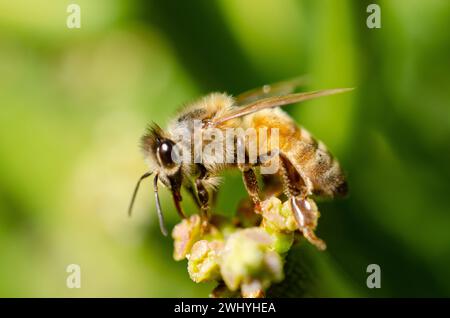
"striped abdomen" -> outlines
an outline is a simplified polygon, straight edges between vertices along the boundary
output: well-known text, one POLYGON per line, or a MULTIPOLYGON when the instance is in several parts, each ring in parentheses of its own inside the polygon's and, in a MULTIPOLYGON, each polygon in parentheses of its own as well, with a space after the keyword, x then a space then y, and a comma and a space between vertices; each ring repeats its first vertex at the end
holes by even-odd
MULTIPOLYGON (((347 192, 347 184, 343 173, 338 162, 326 148, 323 143, 314 139, 307 130, 301 128, 282 110, 277 108, 272 110, 264 110, 248 116, 244 120, 244 124, 247 128, 252 127, 259 131, 259 128, 278 128, 279 134, 279 150, 291 163, 306 182, 308 192, 318 195, 331 197, 336 196, 344 196, 347 192)), ((268 146, 270 150, 270 142, 267 142, 268 146)), ((264 136, 259 137, 264 139, 264 136)))

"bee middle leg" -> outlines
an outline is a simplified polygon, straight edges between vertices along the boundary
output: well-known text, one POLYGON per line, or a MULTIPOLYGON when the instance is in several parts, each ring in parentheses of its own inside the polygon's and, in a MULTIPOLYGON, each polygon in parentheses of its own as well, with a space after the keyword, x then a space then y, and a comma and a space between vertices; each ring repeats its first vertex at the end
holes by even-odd
POLYGON ((256 212, 260 212, 261 210, 260 200, 259 193, 259 188, 257 178, 254 170, 251 166, 247 165, 239 165, 239 168, 242 173, 242 174, 244 185, 248 193, 254 204, 256 212))
POLYGON ((263 184, 262 194, 264 199, 273 196, 277 197, 281 195, 284 192, 283 185, 284 187, 281 177, 278 173, 274 174, 263 174, 261 175, 263 184))
POLYGON ((285 192, 289 199, 290 205, 297 224, 304 237, 312 244, 316 246, 320 250, 325 250, 326 246, 325 242, 316 236, 314 232, 317 226, 317 222, 320 214, 314 201, 308 197, 308 192, 306 182, 292 163, 282 152, 279 156, 280 161, 281 175, 282 173, 285 192))
POLYGON ((261 207, 259 193, 259 188, 257 178, 255 172, 253 168, 257 163, 251 162, 249 155, 245 138, 241 136, 241 137, 236 138, 235 142, 236 142, 235 146, 238 153, 243 150, 244 158, 239 158, 238 154, 236 158, 237 160, 237 166, 239 169, 241 171, 244 185, 248 193, 254 204, 255 212, 261 213, 261 207), (239 159, 244 159, 245 160, 240 161, 239 159))

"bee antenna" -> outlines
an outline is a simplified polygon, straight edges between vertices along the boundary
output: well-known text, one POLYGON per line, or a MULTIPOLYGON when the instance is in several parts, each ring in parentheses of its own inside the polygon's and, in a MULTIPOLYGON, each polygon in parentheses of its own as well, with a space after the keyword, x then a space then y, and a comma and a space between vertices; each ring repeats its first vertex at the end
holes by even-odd
POLYGON ((131 200, 128 210, 128 215, 131 216, 132 212, 132 211, 136 197, 138 191, 140 186, 141 181, 150 176, 151 176, 152 172, 146 172, 145 174, 140 177, 135 187, 131 200))
POLYGON ((160 229, 163 235, 166 236, 168 235, 167 229, 165 228, 164 219, 160 203, 158 189, 158 174, 156 174, 154 180, 154 190, 156 206, 157 213, 159 221, 160 229))

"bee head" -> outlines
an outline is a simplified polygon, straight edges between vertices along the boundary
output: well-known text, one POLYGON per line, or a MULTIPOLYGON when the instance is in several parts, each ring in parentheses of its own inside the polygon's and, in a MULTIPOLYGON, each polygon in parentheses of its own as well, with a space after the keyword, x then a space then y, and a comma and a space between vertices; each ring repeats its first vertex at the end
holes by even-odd
POLYGON ((177 145, 157 124, 153 123, 148 127, 147 132, 141 139, 141 146, 146 160, 150 166, 150 170, 159 175, 159 180, 166 186, 174 191, 178 191, 180 189, 182 181, 182 175, 181 162, 179 159, 178 149, 177 145))
POLYGON ((135 199, 142 180, 154 174, 154 187, 156 210, 158 215, 161 232, 166 236, 168 233, 164 225, 164 220, 159 198, 158 185, 158 181, 161 181, 164 185, 170 189, 178 212, 181 216, 185 217, 180 204, 181 198, 180 190, 183 180, 182 175, 181 163, 178 159, 179 157, 177 154, 178 148, 175 142, 168 137, 158 125, 153 124, 148 127, 147 133, 141 138, 141 146, 146 160, 150 167, 150 171, 145 173, 139 179, 135 187, 129 207, 128 212, 131 215, 135 199))

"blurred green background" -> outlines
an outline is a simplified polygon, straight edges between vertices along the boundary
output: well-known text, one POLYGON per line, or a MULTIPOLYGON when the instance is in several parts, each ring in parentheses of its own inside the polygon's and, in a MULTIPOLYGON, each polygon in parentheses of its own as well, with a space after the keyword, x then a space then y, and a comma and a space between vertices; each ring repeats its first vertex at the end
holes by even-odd
MULTIPOLYGON (((154 121, 164 125, 179 106, 213 90, 234 94, 264 84, 304 74, 311 77, 307 90, 337 87, 357 87, 354 92, 288 107, 288 111, 336 154, 348 175, 351 194, 347 200, 320 203, 321 216, 318 234, 328 242, 328 251, 321 253, 304 244, 297 254, 313 261, 310 269, 316 277, 319 296, 352 297, 450 296, 450 40, 449 36, 450 2, 446 0, 402 0, 380 1, 382 29, 368 29, 366 8, 372 1, 243 0, 199 1, 92 0, 61 1, 57 0, 0 0, 0 297, 94 296, 131 297, 203 297, 208 295, 212 285, 197 285, 189 280, 185 263, 172 260, 172 240, 159 234, 150 182, 142 187, 133 218, 127 218, 126 210, 135 181, 146 170, 137 143, 147 123, 154 121), (372 263, 381 265, 382 289, 372 290, 366 287, 366 266, 372 263), (66 266, 72 263, 81 265, 81 289, 66 288, 66 266), (70 2, 81 5, 81 29, 66 28, 67 6, 70 2)), ((239 174, 228 172, 220 194, 218 213, 232 214, 238 201, 246 196, 239 174)), ((170 227, 179 221, 167 192, 162 190, 162 202, 170 227)), ((196 212, 191 203, 186 201, 186 210, 196 212)))

